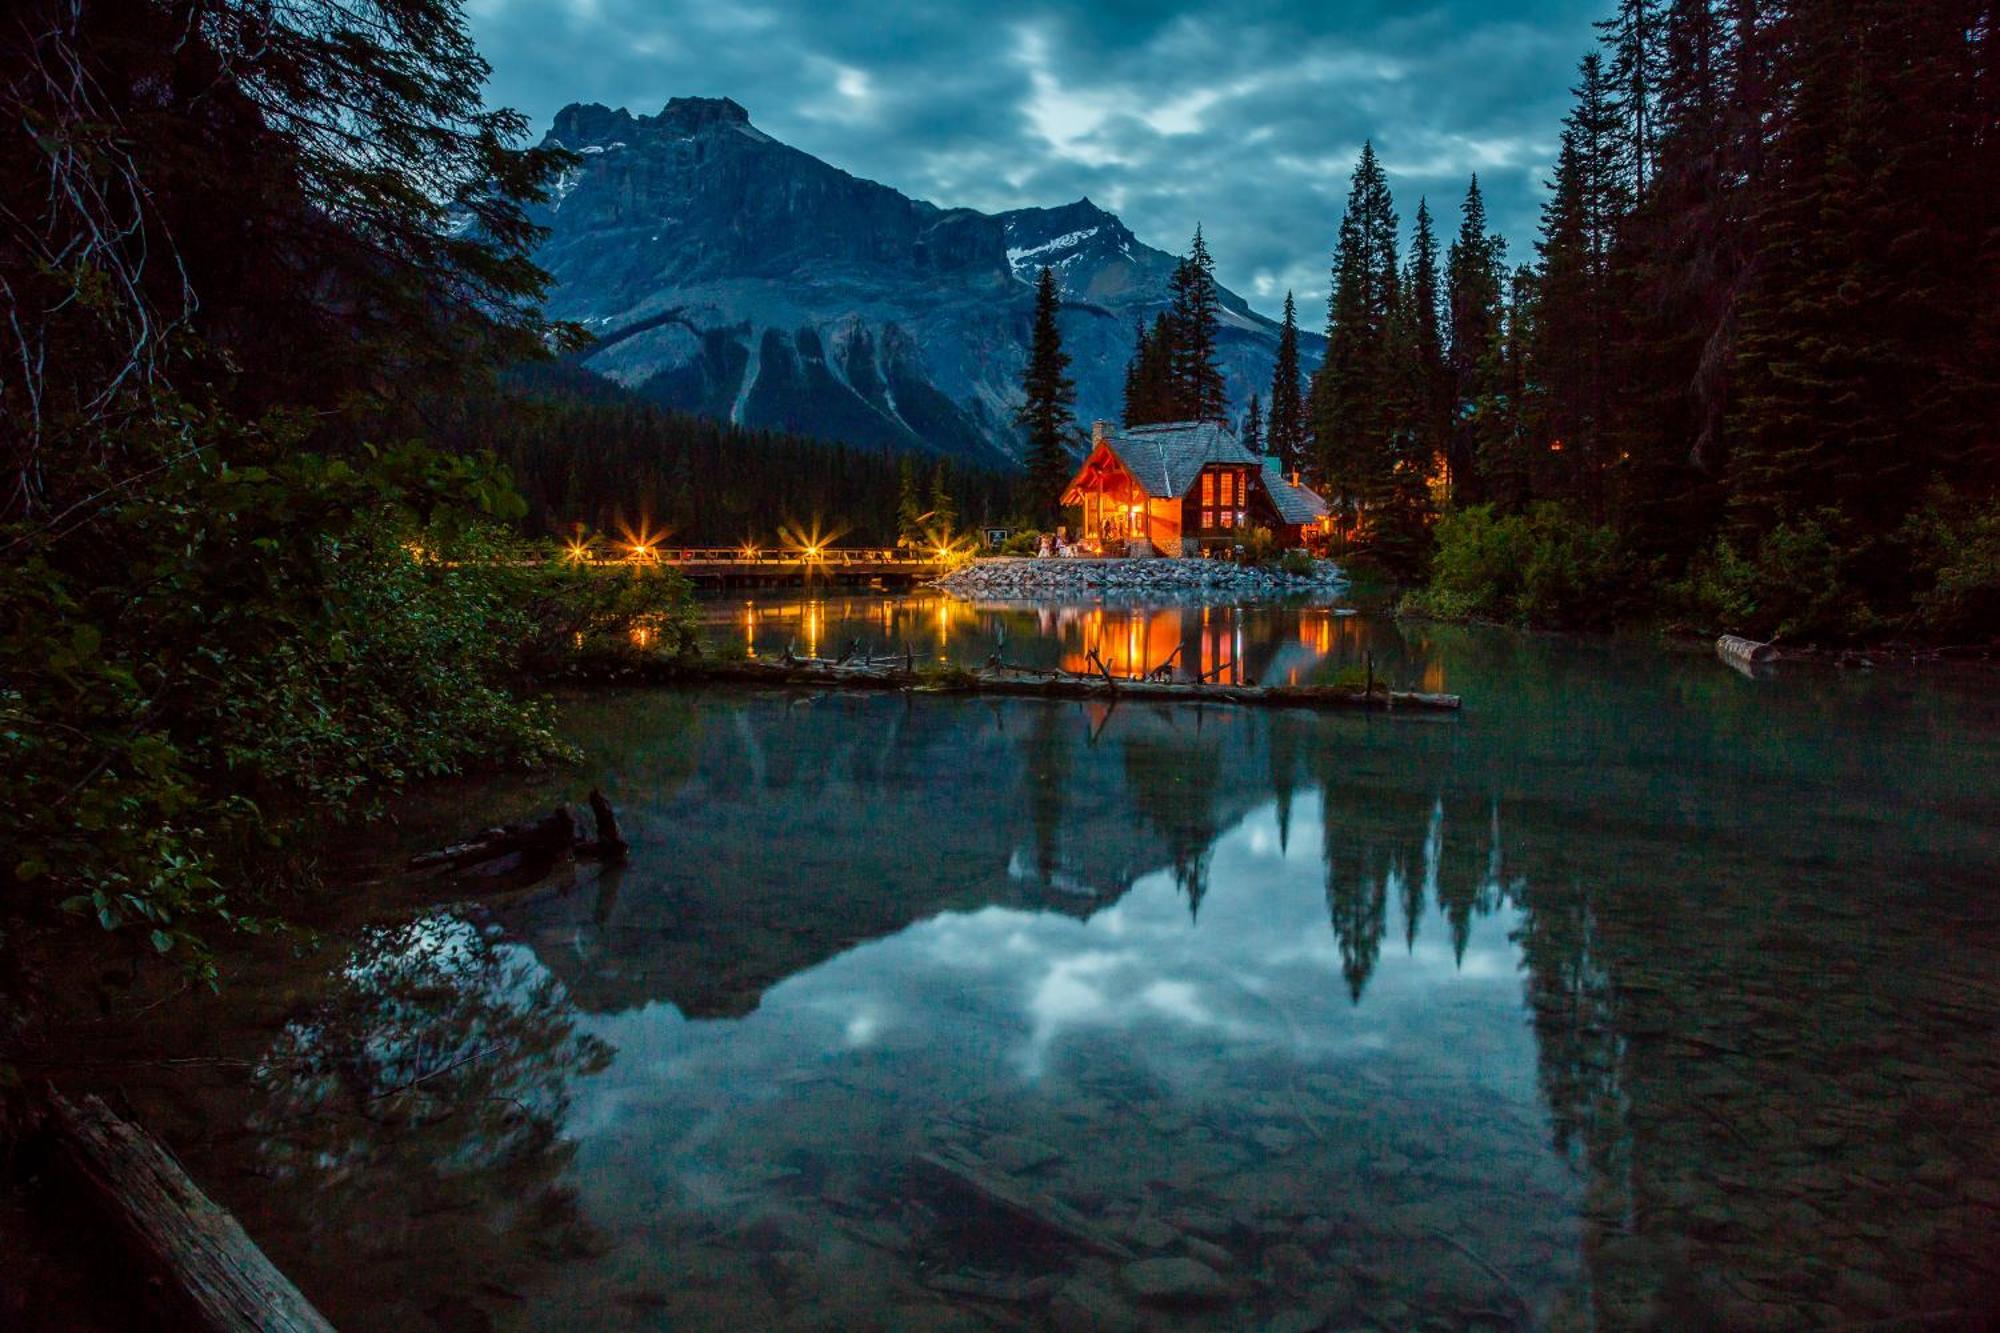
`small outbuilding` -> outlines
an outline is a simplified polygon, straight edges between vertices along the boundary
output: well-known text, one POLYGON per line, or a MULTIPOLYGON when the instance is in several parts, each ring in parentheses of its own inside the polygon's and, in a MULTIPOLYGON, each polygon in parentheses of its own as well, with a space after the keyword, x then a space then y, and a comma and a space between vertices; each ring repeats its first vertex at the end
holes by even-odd
POLYGON ((1255 528, 1268 529, 1281 547, 1306 546, 1311 532, 1324 526, 1329 509, 1323 498, 1285 474, 1279 461, 1250 452, 1227 426, 1216 422, 1173 422, 1117 429, 1101 421, 1093 423, 1091 452, 1065 490, 1061 503, 1082 508, 1082 538, 1109 554, 1121 554, 1142 540, 1167 556, 1243 543, 1255 528))

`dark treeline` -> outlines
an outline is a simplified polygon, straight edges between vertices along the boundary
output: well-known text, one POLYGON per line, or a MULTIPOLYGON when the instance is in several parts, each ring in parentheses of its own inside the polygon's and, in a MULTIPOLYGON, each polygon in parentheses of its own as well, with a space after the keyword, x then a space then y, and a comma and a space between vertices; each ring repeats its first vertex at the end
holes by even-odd
POLYGON ((2000 257, 2000 39, 1989 0, 1868 0, 1788 4, 1770 0, 1621 0, 1579 70, 1532 263, 1509 267, 1502 242, 1487 233, 1475 180, 1441 275, 1422 204, 1412 254, 1397 268, 1395 211, 1371 151, 1358 165, 1337 252, 1327 365, 1312 385, 1321 476, 1347 502, 1369 507, 1380 555, 1406 574, 1426 569, 1428 506, 1448 495, 1431 593, 1442 609, 1577 623, 1645 606, 1764 632, 1840 638, 1910 629, 1936 635, 1990 634, 2000 618, 2000 325, 1994 300, 2000 257), (1441 461, 1448 491, 1415 484, 1441 461))
MULTIPOLYGON (((1281 364, 1261 414, 1265 446, 1310 472, 1335 505, 1348 549, 1428 588, 1432 609, 1541 623, 1598 624, 1640 614, 1805 637, 1986 636, 2000 624, 2000 124, 2000 42, 1992 0, 1619 0, 1579 68, 1532 259, 1508 255, 1472 179, 1448 242, 1420 200, 1405 254, 1398 210, 1372 144, 1361 151, 1335 246, 1325 359, 1300 398, 1296 356, 1281 364)), ((1196 240, 1170 310, 1140 332, 1128 375, 1127 422, 1229 415, 1201 377, 1214 312, 1200 300, 1208 259, 1196 240)))
POLYGON ((559 365, 534 365, 510 374, 512 392, 482 400, 452 428, 455 444, 492 450, 508 468, 528 508, 528 523, 538 533, 569 539, 578 529, 613 539, 645 533, 675 544, 723 546, 780 544, 790 534, 814 533, 851 545, 892 545, 899 537, 954 534, 1012 519, 1022 479, 957 463, 743 427, 656 407, 585 371, 559 365))

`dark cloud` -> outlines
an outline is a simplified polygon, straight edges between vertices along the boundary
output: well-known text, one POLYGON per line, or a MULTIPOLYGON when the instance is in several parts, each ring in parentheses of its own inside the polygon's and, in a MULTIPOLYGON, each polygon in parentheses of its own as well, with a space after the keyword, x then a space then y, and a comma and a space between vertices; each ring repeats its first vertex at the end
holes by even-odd
POLYGON ((473 28, 493 68, 491 95, 545 125, 562 104, 590 100, 650 113, 674 95, 732 96, 762 129, 842 168, 938 203, 990 209, 1065 202, 1085 194, 1118 212, 1144 240, 1177 251, 1200 221, 1226 283, 1271 312, 1293 286, 1308 313, 1325 297, 1329 251, 1355 153, 1371 137, 1385 163, 1406 225, 1423 195, 1448 235, 1469 175, 1475 170, 1516 259, 1526 259, 1576 60, 1589 45, 1602 0, 1558 0, 1510 5, 1463 0, 1249 3, 1220 7, 1141 0, 1020 7, 962 0, 852 5, 835 0, 469 0, 473 28))

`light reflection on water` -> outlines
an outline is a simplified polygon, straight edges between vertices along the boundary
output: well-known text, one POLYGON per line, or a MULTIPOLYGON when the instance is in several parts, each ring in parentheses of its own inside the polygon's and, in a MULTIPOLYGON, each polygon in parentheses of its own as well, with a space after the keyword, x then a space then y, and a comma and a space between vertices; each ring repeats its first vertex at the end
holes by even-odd
MULTIPOLYGON (((1256 673, 1308 638, 1325 671, 1368 657, 1399 683, 1438 676, 1468 702, 1456 721, 806 693, 597 695, 566 710, 592 759, 562 787, 605 786, 635 847, 630 866, 535 885, 471 881, 475 906, 348 936, 334 954, 224 993, 264 1060, 251 1103, 178 1089, 151 1107, 170 1136, 181 1097, 210 1096, 203 1122, 246 1127, 238 1138, 175 1145, 343 1328, 1218 1328, 1795 1327, 1991 1305, 2000 1158, 1985 1109, 2000 1092, 2000 919, 1984 888, 2000 880, 2000 715, 1976 685, 1795 670, 1758 682, 1650 647, 1434 630, 1257 606, 1227 609, 1256 673), (1192 1259, 1213 1275, 1186 1305, 1143 1301, 1148 1276, 1047 1219, 1071 1217, 1137 1258, 1192 1259), (964 1172, 1033 1198, 1039 1223, 975 1197, 964 1172)), ((950 650, 1061 660, 1097 609, 943 611, 950 650)), ((547 804, 549 786, 503 783, 444 792, 445 808, 411 811, 413 845, 547 804)), ((821 604, 821 651, 869 625, 938 622, 938 604, 821 604)), ((1203 609, 1173 608, 1184 637, 1203 609)))
POLYGON ((1379 651, 1382 671, 1397 687, 1444 692, 1444 658, 1419 653, 1400 677, 1401 643, 1342 607, 1305 602, 1144 604, 1116 597, 1068 602, 968 601, 936 593, 894 598, 801 593, 706 603, 707 638, 720 651, 770 658, 791 651, 796 657, 900 656, 907 650, 929 661, 981 665, 997 654, 1010 664, 1096 674, 1100 663, 1115 676, 1136 677, 1161 671, 1178 680, 1200 679, 1231 684, 1300 684, 1322 679, 1339 666, 1359 667, 1379 651))

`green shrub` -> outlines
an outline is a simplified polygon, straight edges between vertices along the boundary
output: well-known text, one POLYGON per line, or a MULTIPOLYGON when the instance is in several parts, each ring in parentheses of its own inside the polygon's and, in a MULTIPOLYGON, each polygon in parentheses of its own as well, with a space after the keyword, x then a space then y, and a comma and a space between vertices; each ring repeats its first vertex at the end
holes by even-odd
POLYGON ((1284 553, 1278 563, 1280 571, 1291 576, 1304 577, 1313 575, 1317 569, 1316 563, 1310 555, 1301 550, 1292 550, 1284 553))
POLYGON ((1868 603, 1854 574, 1867 555, 1865 548, 1848 537, 1849 526, 1836 511, 1822 510, 1815 516, 1778 523, 1746 553, 1724 536, 1692 562, 1683 577, 1667 589, 1667 601, 1708 628, 1766 638, 1806 641, 1840 641, 1864 637, 1881 629, 1881 620, 1868 603))
POLYGON ((1907 553, 1913 584, 1918 588, 1911 611, 1911 624, 1920 634, 1937 639, 1985 639, 2000 633, 2000 497, 1973 498, 1941 485, 1932 487, 1898 532, 1898 543, 1907 553))
POLYGON ((1439 522, 1429 584, 1409 599, 1412 609, 1449 619, 1479 618, 1543 628, 1605 628, 1633 613, 1650 569, 1630 554, 1616 530, 1582 521, 1558 505, 1543 502, 1524 514, 1502 515, 1489 506, 1474 506, 1445 515, 1439 522))
MULTIPOLYGON (((416 446, 360 452, 349 462, 307 452, 288 434, 227 436, 213 420, 187 425, 250 461, 228 467, 182 450, 128 497, 67 529, 0 525, 0 544, 17 552, 0 566, 0 887, 10 908, 51 901, 163 953, 177 949, 200 969, 203 924, 255 925, 254 884, 298 883, 299 851, 327 824, 366 815, 401 783, 484 765, 542 765, 562 755, 549 706, 523 694, 578 634, 615 633, 648 616, 670 644, 693 638, 681 580, 565 573, 539 562, 498 523, 519 516, 520 503, 490 459, 462 459, 416 446)), ((134 454, 153 444, 134 427, 134 454)))
POLYGON ((1032 556, 1037 554, 1043 533, 1034 528, 1026 528, 1013 532, 998 548, 997 554, 1009 556, 1032 556))
POLYGON ((1243 558, 1245 563, 1261 566, 1272 565, 1282 553, 1275 536, 1270 529, 1260 526, 1251 528, 1242 538, 1243 558))

